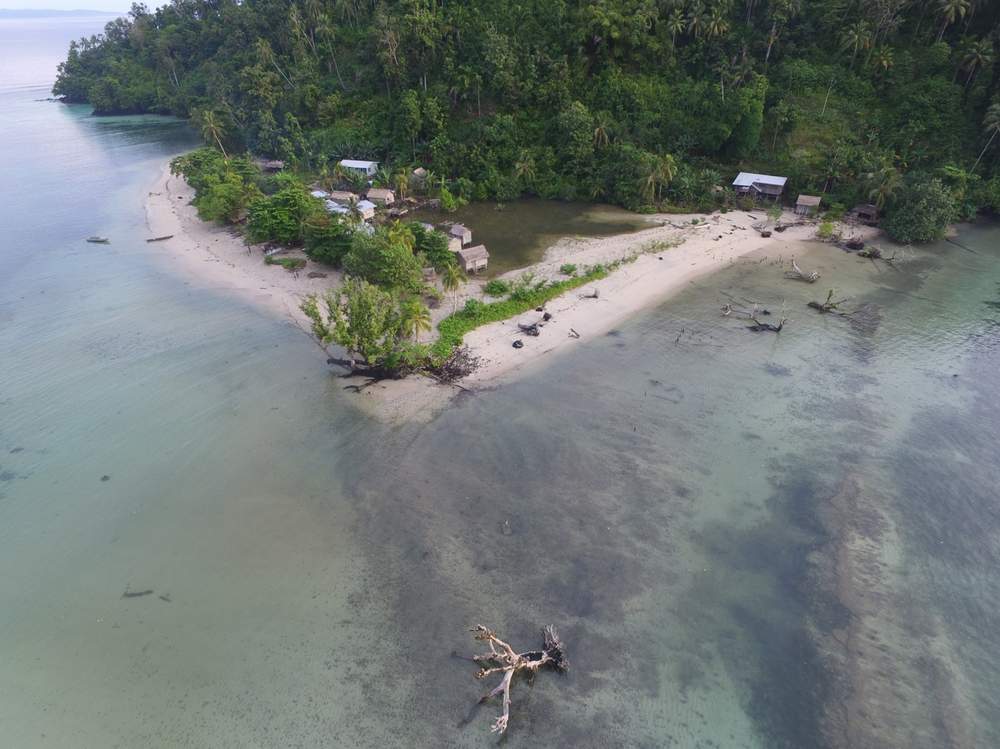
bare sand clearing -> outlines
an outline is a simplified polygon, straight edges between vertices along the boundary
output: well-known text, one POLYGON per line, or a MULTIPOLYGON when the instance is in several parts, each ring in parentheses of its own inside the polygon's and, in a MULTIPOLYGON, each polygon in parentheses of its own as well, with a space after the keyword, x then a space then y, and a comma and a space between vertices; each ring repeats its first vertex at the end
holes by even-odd
MULTIPOLYGON (((735 211, 704 216, 655 216, 662 226, 630 234, 597 239, 561 241, 547 251, 544 261, 529 269, 541 277, 556 278, 563 262, 583 266, 610 262, 642 252, 636 261, 624 265, 606 278, 590 283, 550 302, 545 308, 552 316, 537 338, 522 335, 517 324, 540 321, 541 314, 533 311, 512 320, 487 325, 472 332, 464 338, 475 355, 481 357, 481 367, 467 379, 469 384, 496 383, 510 378, 546 354, 571 347, 613 329, 634 314, 669 297, 699 277, 757 251, 789 258, 795 255, 800 243, 815 236, 815 225, 799 224, 766 238, 751 227, 766 218, 764 212, 735 211), (522 340, 523 348, 513 349, 513 341, 522 340), (695 226, 691 222, 695 217, 701 221, 695 226), (597 291, 598 298, 586 298, 597 291)), ((791 222, 795 217, 786 214, 783 220, 791 222)), ((515 277, 524 271, 507 274, 515 277)))
MULTIPOLYGON (((201 221, 191 201, 194 197, 194 191, 183 178, 170 174, 169 165, 165 165, 149 193, 146 203, 146 221, 151 237, 173 235, 171 239, 148 244, 150 251, 158 254, 171 266, 205 287, 238 293, 253 302, 301 323, 306 319, 298 308, 302 298, 311 293, 320 293, 340 282, 339 274, 324 266, 318 266, 309 261, 304 269, 294 274, 277 265, 265 265, 262 245, 247 246, 242 237, 227 228, 201 221), (309 278, 310 272, 327 274, 325 278, 309 278)), ((305 257, 301 253, 292 252, 281 255, 285 257, 305 257)))
MULTIPOLYGON (((792 257, 797 244, 814 236, 815 226, 801 223, 765 239, 752 227, 765 219, 764 211, 736 211, 707 215, 659 215, 649 217, 655 228, 606 238, 561 240, 547 251, 541 263, 505 275, 513 279, 528 271, 540 279, 564 278, 558 268, 568 262, 582 268, 599 263, 606 264, 639 253, 639 257, 604 278, 574 290, 547 303, 546 309, 552 316, 536 338, 522 335, 517 324, 539 322, 541 314, 534 311, 510 320, 484 326, 465 336, 472 355, 480 359, 480 367, 463 384, 470 389, 492 386, 513 379, 548 354, 570 348, 609 331, 638 312, 669 297, 699 277, 757 251, 792 257), (512 347, 516 339, 523 341, 523 348, 512 347), (597 291, 598 298, 583 298, 597 291)), ((201 221, 191 203, 195 193, 182 178, 171 175, 166 165, 149 193, 146 208, 150 236, 173 235, 171 239, 148 245, 172 267, 208 288, 235 292, 308 330, 298 305, 306 294, 323 292, 341 281, 338 272, 310 263, 295 275, 278 266, 264 264, 262 246, 247 247, 242 237, 230 230, 201 221), (309 272, 327 274, 324 278, 309 278, 309 272)), ((419 377, 382 383, 366 388, 360 401, 375 415, 392 420, 430 416, 460 389, 419 377)), ((435 323, 469 298, 482 298, 482 281, 470 280, 454 299, 448 298, 431 315, 435 323)))

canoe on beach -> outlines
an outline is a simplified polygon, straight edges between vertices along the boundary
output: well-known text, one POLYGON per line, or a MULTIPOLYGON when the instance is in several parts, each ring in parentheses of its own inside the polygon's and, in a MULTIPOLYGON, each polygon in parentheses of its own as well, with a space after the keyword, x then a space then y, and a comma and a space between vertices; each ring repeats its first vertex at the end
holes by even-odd
POLYGON ((86 239, 87 243, 107 244, 111 243, 109 239, 105 237, 96 236, 92 236, 86 239))

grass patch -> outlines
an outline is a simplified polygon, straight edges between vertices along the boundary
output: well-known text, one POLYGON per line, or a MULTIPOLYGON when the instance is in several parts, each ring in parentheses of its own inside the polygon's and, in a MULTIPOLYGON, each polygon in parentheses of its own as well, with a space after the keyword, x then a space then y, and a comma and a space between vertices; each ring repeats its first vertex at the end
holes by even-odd
POLYGON ((289 272, 294 272, 303 269, 306 265, 307 261, 302 258, 284 258, 269 256, 265 258, 265 264, 272 265, 279 265, 289 272))
POLYGON ((465 334, 483 325, 508 319, 538 307, 568 291, 592 281, 606 277, 611 270, 611 266, 595 266, 582 275, 555 282, 523 289, 516 299, 511 299, 490 303, 484 303, 474 299, 469 300, 463 309, 441 321, 438 325, 440 336, 431 347, 432 358, 438 361, 444 361, 462 342, 465 334))
POLYGON ((486 283, 484 287, 484 291, 488 296, 497 297, 505 296, 511 289, 510 283, 504 280, 494 279, 486 283))
POLYGON ((577 265, 568 263, 561 265, 559 270, 561 274, 568 276, 574 276, 577 270, 577 265))

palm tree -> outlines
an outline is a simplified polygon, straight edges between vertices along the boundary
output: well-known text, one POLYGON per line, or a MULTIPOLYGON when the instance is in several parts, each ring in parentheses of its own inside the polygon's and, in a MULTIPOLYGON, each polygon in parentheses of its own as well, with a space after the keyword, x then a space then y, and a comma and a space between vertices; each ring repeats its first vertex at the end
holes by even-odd
POLYGON ((969 87, 975 75, 980 69, 989 65, 993 62, 993 47, 991 43, 985 39, 973 42, 968 48, 963 57, 961 68, 968 71, 968 76, 964 86, 969 87))
POLYGON ((722 9, 717 6, 711 13, 705 25, 705 33, 707 38, 711 39, 721 37, 728 33, 729 28, 729 24, 722 9))
POLYGON ((671 13, 666 22, 666 29, 671 33, 671 47, 675 46, 676 42, 676 37, 679 33, 683 33, 686 27, 686 22, 682 8, 676 8, 671 13))
POLYGON ((972 168, 970 171, 974 172, 988 149, 1000 131, 1000 103, 993 103, 987 110, 983 122, 984 131, 990 134, 989 138, 972 168))
POLYGON ((445 291, 453 294, 453 312, 457 311, 458 291, 462 283, 466 280, 466 276, 456 263, 451 262, 447 264, 442 276, 442 285, 445 291))
POLYGON ((938 6, 942 19, 942 24, 936 41, 940 42, 948 26, 965 17, 970 8, 970 0, 939 0, 938 6))
POLYGON ((218 120, 214 111, 207 109, 199 111, 196 118, 200 121, 202 136, 208 143, 214 140, 223 154, 224 158, 228 160, 228 156, 222 143, 221 137, 225 134, 222 125, 218 120))
POLYGON ((663 187, 667 187, 671 183, 675 176, 677 171, 677 166, 675 158, 669 154, 665 154, 657 159, 655 167, 655 173, 657 182, 656 187, 656 191, 658 202, 661 198, 661 191, 663 187))
POLYGON ((418 298, 412 298, 403 302, 400 306, 400 332, 405 336, 413 336, 415 342, 419 343, 419 336, 421 332, 429 332, 432 328, 430 310, 418 298))
POLYGON ((886 161, 879 170, 869 175, 869 179, 872 186, 869 191, 868 196, 881 212, 886 203, 900 185, 902 180, 899 171, 886 161))
POLYGON ((892 49, 887 47, 882 46, 875 52, 872 61, 874 66, 882 71, 883 73, 889 70, 894 64, 894 59, 892 49))
POLYGON ((687 24, 688 30, 695 38, 699 38, 703 31, 705 18, 704 17, 704 9, 700 1, 696 0, 691 5, 687 19, 687 24))
POLYGON ((395 188, 398 197, 402 199, 406 197, 408 193, 410 181, 410 177, 405 170, 401 170, 393 176, 392 183, 395 188))
POLYGON ((852 49, 851 66, 852 68, 858 52, 862 49, 866 49, 871 45, 870 26, 866 21, 859 20, 854 24, 846 29, 841 38, 841 50, 852 49))
POLYGON ((593 142, 595 149, 606 147, 610 142, 610 135, 611 121, 610 114, 605 111, 600 111, 596 117, 593 138, 593 142))
POLYGON ((392 175, 388 167, 383 166, 378 169, 373 180, 377 186, 388 187, 392 185, 392 175))
POLYGON ((522 149, 518 159, 514 166, 515 175, 526 185, 531 184, 535 177, 535 162, 530 152, 526 149, 522 149))
POLYGON ((409 251, 413 252, 415 248, 415 238, 413 233, 410 228, 401 223, 400 221, 396 220, 386 229, 386 236, 389 242, 393 244, 400 244, 407 248, 409 251))

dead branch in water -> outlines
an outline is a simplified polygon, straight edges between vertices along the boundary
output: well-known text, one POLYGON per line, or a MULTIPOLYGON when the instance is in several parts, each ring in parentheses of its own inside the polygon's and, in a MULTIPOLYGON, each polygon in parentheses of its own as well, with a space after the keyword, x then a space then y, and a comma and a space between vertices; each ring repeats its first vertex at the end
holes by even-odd
POLYGON ((744 308, 737 304, 732 303, 728 303, 722 306, 722 312, 724 316, 734 316, 748 320, 754 324, 747 326, 747 329, 753 332, 780 332, 787 321, 786 317, 782 316, 777 325, 769 323, 762 322, 758 319, 759 315, 771 315, 769 311, 760 307, 759 303, 754 303, 751 309, 744 308))
POLYGON ((848 300, 846 298, 837 301, 833 301, 834 289, 830 289, 825 302, 820 302, 812 301, 808 302, 807 306, 817 310, 822 313, 835 313, 841 315, 850 314, 841 311, 838 306, 848 300))
POLYGON ((809 273, 804 272, 797 264, 794 257, 791 262, 792 266, 792 270, 783 272, 786 279, 799 280, 809 283, 815 283, 820 277, 820 273, 817 271, 813 271, 809 273))
POLYGON ((513 678, 519 674, 532 676, 544 667, 550 667, 562 672, 568 668, 568 662, 564 653, 564 647, 552 625, 546 625, 543 629, 543 649, 539 651, 530 651, 523 653, 516 653, 510 645, 499 638, 495 632, 482 625, 478 625, 472 630, 477 641, 486 642, 490 649, 489 653, 473 656, 473 660, 481 666, 475 677, 479 680, 494 674, 503 674, 501 681, 496 687, 480 699, 480 704, 502 693, 503 699, 503 712, 496 720, 491 728, 492 733, 503 734, 508 726, 510 710, 510 690, 513 678))

